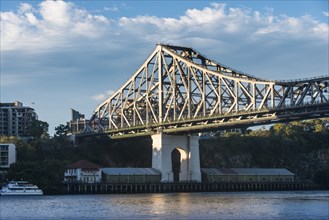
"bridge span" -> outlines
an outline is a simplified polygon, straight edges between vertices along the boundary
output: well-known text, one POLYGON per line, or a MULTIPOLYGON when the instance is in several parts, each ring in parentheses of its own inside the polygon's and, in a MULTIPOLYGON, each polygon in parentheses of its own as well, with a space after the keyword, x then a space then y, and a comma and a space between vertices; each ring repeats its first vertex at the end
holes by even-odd
POLYGON ((84 133, 78 136, 104 134, 114 138, 126 138, 140 136, 151 136, 153 142, 152 167, 162 172, 162 182, 192 181, 201 182, 199 151, 199 138, 194 133, 216 130, 223 128, 249 126, 329 116, 329 75, 314 78, 288 81, 275 81, 262 79, 236 70, 208 58, 196 50, 186 47, 158 44, 155 49, 142 65, 122 87, 96 108, 84 133))
POLYGON ((96 108, 85 131, 85 135, 99 133, 104 133, 114 138, 124 138, 149 135, 158 133, 171 134, 184 134, 195 133, 233 127, 246 127, 258 125, 329 116, 329 75, 306 79, 286 81, 279 81, 267 80, 247 74, 229 67, 210 59, 192 48, 186 47, 158 44, 153 52, 127 82, 105 101, 96 108))

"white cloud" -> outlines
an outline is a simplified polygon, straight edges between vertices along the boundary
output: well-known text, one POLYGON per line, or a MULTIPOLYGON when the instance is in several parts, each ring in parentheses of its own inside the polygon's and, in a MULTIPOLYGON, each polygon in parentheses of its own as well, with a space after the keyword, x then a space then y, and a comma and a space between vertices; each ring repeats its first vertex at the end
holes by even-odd
POLYGON ((320 22, 308 15, 300 17, 290 17, 286 15, 275 16, 271 13, 265 13, 263 14, 258 11, 252 11, 251 9, 237 8, 227 8, 225 4, 214 3, 210 7, 206 7, 202 9, 188 9, 184 15, 177 19, 173 18, 163 18, 152 16, 139 16, 131 18, 123 17, 119 20, 120 27, 124 30, 129 30, 139 36, 143 36, 146 39, 152 39, 156 38, 167 39, 174 41, 188 37, 197 35, 201 37, 214 39, 224 41, 230 41, 231 39, 242 38, 242 41, 252 40, 256 37, 273 37, 277 38, 279 33, 280 40, 285 41, 291 39, 295 39, 322 40, 327 41, 328 24, 320 22))
POLYGON ((72 19, 71 14, 72 16, 72 7, 73 7, 72 3, 61 1, 45 1, 40 4, 40 13, 43 19, 43 21, 49 25, 52 25, 64 27, 70 24, 70 23, 72 19))
MULTIPOLYGON (((317 66, 323 57, 329 57, 325 49, 328 45, 328 24, 319 21, 309 15, 298 17, 291 17, 287 15, 275 15, 273 10, 268 9, 264 12, 256 11, 249 8, 230 8, 225 4, 213 3, 208 7, 200 9, 188 9, 179 18, 150 16, 122 17, 116 20, 101 14, 96 14, 78 6, 74 2, 56 1, 43 1, 36 8, 26 3, 22 4, 16 12, 1 12, 1 51, 5 58, 7 51, 16 51, 18 57, 22 57, 21 50, 26 54, 35 54, 34 58, 51 59, 63 59, 72 60, 69 65, 73 65, 82 73, 96 68, 102 76, 106 70, 103 68, 123 68, 122 63, 129 59, 129 65, 134 65, 133 70, 137 69, 142 62, 137 59, 140 55, 146 57, 158 42, 192 47, 218 61, 254 75, 263 74, 263 78, 271 78, 274 72, 271 68, 266 67, 265 62, 268 58, 268 64, 273 61, 270 57, 277 57, 277 62, 286 63, 283 56, 289 56, 296 60, 306 59, 317 66), (311 53, 319 54, 319 60, 315 56, 307 57, 311 53), (264 59, 264 62, 253 65, 258 59, 264 59), (268 51, 271 51, 271 55, 265 56, 268 51)), ((298 64, 297 72, 315 71, 311 67, 298 64)), ((282 74, 275 74, 276 78, 287 77, 281 70, 282 74)), ((125 78, 129 77, 133 72, 129 72, 125 78)), ((294 64, 289 61, 288 66, 294 64)), ((288 67, 284 71, 291 71, 288 67)), ((43 62, 38 64, 43 67, 43 62)), ((125 7, 124 4, 117 7, 125 7)))
MULTIPOLYGON (((95 42, 91 43, 97 45, 102 43, 116 45, 119 35, 121 41, 167 42, 184 43, 184 39, 192 37, 204 38, 221 42, 233 39, 243 38, 240 42, 249 43, 257 38, 279 38, 283 41, 291 39, 327 40, 328 32, 328 24, 320 22, 308 15, 300 17, 290 17, 285 15, 275 16, 271 13, 263 13, 243 8, 227 8, 226 4, 214 3, 202 9, 188 9, 180 18, 165 18, 153 16, 121 17, 118 21, 101 15, 94 15, 85 9, 81 9, 71 2, 59 1, 44 1, 39 4, 37 9, 28 4, 24 3, 17 12, 1 12, 2 33, 1 50, 13 50, 27 47, 32 49, 45 48, 81 47, 81 38, 95 42)), ((105 7, 104 10, 116 10, 117 6, 112 7, 105 7)))
POLYGON ((104 7, 104 11, 108 11, 117 12, 119 11, 119 9, 116 5, 112 7, 104 7))
POLYGON ((283 37, 288 37, 287 40, 292 39, 300 39, 302 38, 308 40, 315 39, 320 40, 327 41, 328 37, 328 25, 324 23, 321 23, 310 16, 306 15, 298 18, 294 17, 282 16, 277 18, 277 21, 271 23, 267 26, 259 28, 255 33, 257 35, 266 35, 271 34, 272 36, 276 35, 280 35, 282 42, 285 38, 283 37))
MULTIPOLYGON (((146 57, 155 46, 159 42, 193 47, 215 60, 252 74, 269 74, 263 78, 272 78, 273 70, 265 66, 265 62, 249 65, 260 58, 271 62, 270 57, 278 57, 277 62, 286 62, 282 57, 289 56, 296 60, 307 59, 316 66, 324 58, 329 56, 323 48, 327 48, 329 31, 328 24, 319 21, 309 15, 298 17, 293 17, 286 15, 275 15, 273 10, 268 9, 264 12, 256 11, 249 8, 233 8, 221 3, 213 3, 201 9, 192 8, 187 10, 179 18, 150 16, 122 17, 116 20, 101 14, 96 14, 76 5, 77 3, 61 1, 43 1, 36 8, 26 3, 21 5, 17 12, 1 12, 1 48, 2 54, 6 51, 24 51, 29 54, 41 54, 49 58, 51 53, 62 54, 61 59, 65 56, 74 57, 82 61, 75 64, 82 66, 96 66, 100 69, 111 66, 122 68, 122 60, 130 60, 129 65, 134 65, 135 70, 141 63, 136 60, 138 54, 146 57), (322 58, 316 59, 316 56, 306 57, 311 53, 321 54, 322 58), (109 63, 101 57, 110 57, 113 61, 109 63), (270 50, 272 55, 263 56, 270 50), (257 65, 258 67, 250 68, 257 65)), ((309 65, 305 67, 299 64, 296 72, 314 71, 309 65)), ((276 78, 287 77, 281 70, 282 74, 275 74, 276 78)), ((284 71, 291 71, 286 67, 284 71)), ((124 4, 117 7, 125 7, 124 4)), ((289 65, 294 65, 290 61, 289 65)), ((109 6, 106 10, 110 10, 109 6)))
MULTIPOLYGON (((81 7, 79 1, 45 1, 34 7, 24 2, 17 11, 1 11, 0 17, 1 27, 1 91, 2 99, 10 101, 26 97, 27 103, 33 97, 43 98, 44 106, 55 106, 54 100, 61 100, 60 106, 64 106, 68 109, 74 105, 76 109, 87 114, 97 107, 94 103, 103 101, 124 84, 152 52, 158 42, 192 47, 214 60, 250 74, 269 79, 288 79, 310 77, 328 74, 328 24, 315 19, 309 15, 294 17, 287 15, 277 15, 271 8, 265 11, 256 11, 249 8, 233 8, 221 3, 212 3, 208 7, 188 9, 178 17, 166 17, 141 15, 132 17, 122 11, 123 17, 116 19, 111 17, 114 13, 103 12, 90 11, 81 7), (90 103, 86 97, 94 101, 90 103), (102 93, 97 92, 113 89, 102 93)), ((129 7, 122 3, 118 3, 116 8, 129 7)), ((56 107, 42 111, 47 115, 47 111, 53 111, 56 107)), ((57 121, 54 126, 64 122, 57 121)), ((322 13, 327 16, 328 12, 322 13)))
POLYGON ((329 17, 329 11, 325 12, 322 12, 324 16, 329 17))
POLYGON ((102 102, 103 101, 104 101, 115 92, 112 90, 108 90, 103 93, 97 94, 93 96, 92 97, 93 100, 102 102))
POLYGON ((17 12, 1 12, 1 44, 1 51, 12 50, 19 50, 26 47, 32 50, 37 50, 57 47, 61 48, 66 47, 70 47, 77 45, 76 40, 82 37, 86 37, 94 39, 100 37, 104 34, 104 30, 110 23, 109 19, 101 15, 93 15, 84 9, 80 9, 73 3, 61 1, 44 1, 39 4, 38 8, 34 8, 30 5, 26 3, 22 4, 17 12))

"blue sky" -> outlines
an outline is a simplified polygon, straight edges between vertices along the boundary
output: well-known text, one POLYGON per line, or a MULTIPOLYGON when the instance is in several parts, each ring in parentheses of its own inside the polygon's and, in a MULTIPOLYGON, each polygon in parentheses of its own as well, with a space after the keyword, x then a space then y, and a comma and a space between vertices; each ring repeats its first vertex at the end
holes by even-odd
POLYGON ((54 132, 55 127, 70 120, 70 108, 75 109, 89 117, 100 102, 106 98, 110 92, 119 88, 139 67, 151 53, 159 42, 192 47, 214 60, 244 72, 268 79, 295 79, 328 74, 328 43, 329 39, 328 14, 328 1, 96 1, 11 1, 1 0, 1 35, 0 46, 1 58, 1 79, 0 102, 20 101, 35 108, 40 120, 47 121, 50 125, 50 133, 54 132))

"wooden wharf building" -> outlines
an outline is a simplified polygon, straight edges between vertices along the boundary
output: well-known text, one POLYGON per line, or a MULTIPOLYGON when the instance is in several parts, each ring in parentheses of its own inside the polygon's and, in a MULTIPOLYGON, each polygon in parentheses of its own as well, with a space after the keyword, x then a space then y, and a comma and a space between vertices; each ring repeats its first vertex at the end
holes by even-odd
POLYGON ((153 168, 102 168, 102 181, 93 183, 87 182, 67 182, 65 186, 66 193, 78 194, 91 193, 158 193, 181 192, 209 192, 232 191, 261 191, 284 190, 301 190, 311 188, 310 184, 299 182, 295 182, 293 173, 285 169, 240 168, 221 169, 207 168, 201 169, 202 175, 202 182, 160 182, 161 178, 161 172, 153 168))

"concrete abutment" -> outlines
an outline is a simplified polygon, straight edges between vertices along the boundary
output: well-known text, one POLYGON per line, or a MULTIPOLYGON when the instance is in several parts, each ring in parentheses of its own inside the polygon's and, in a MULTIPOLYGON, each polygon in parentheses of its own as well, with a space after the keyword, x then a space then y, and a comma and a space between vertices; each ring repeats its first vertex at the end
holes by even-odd
POLYGON ((199 136, 185 135, 174 135, 160 134, 156 134, 151 136, 153 141, 152 150, 152 167, 158 170, 162 173, 161 182, 174 182, 174 175, 172 157, 172 153, 175 149, 179 151, 180 155, 180 165, 179 178, 175 178, 176 181, 179 180, 179 182, 201 182, 200 160, 199 149, 199 136))

